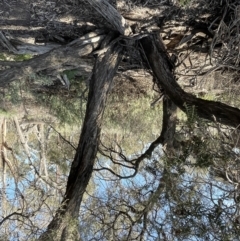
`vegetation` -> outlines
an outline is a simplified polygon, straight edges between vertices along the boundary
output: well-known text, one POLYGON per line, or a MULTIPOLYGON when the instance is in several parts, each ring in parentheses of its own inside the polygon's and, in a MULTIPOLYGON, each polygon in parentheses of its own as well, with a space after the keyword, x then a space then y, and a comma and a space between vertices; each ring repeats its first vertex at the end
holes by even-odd
POLYGON ((159 129, 161 128, 161 115, 162 109, 160 103, 153 107, 150 106, 152 99, 148 96, 144 96, 132 98, 130 97, 126 97, 120 100, 113 95, 110 95, 104 117, 103 126, 102 132, 105 144, 111 145, 112 142, 117 142, 114 144, 120 144, 126 155, 130 155, 133 153, 137 152, 143 148, 143 143, 148 143, 152 141, 159 133, 159 129))
MULTIPOLYGON (((0 45, 4 52, 0 55, 1 101, 0 126, 1 157, 0 162, 0 227, 0 240, 51 240, 55 241, 94 240, 150 240, 183 240, 238 240, 240 232, 239 189, 239 137, 240 113, 238 96, 239 92, 239 24, 240 8, 238 1, 231 0, 217 1, 172 1, 168 4, 164 1, 98 1, 76 1, 74 6, 72 1, 50 2, 35 1, 28 9, 34 21, 44 28, 35 32, 17 31, 12 34, 0 31, 0 45)), ((10 0, 8 6, 13 7, 12 20, 27 15, 20 0, 18 8, 10 0)), ((4 12, 7 5, 3 2, 1 6, 4 12)))
POLYGON ((4 54, 0 54, 0 60, 3 61, 22 61, 31 59, 33 56, 29 54, 20 54, 16 55, 9 53, 2 53, 4 54))

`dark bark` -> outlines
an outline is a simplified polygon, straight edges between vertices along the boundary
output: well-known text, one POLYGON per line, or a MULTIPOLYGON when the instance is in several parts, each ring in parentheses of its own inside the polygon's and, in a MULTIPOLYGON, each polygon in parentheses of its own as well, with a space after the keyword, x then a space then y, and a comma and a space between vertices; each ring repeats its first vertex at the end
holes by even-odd
POLYGON ((93 74, 90 83, 87 108, 84 122, 78 146, 74 160, 72 164, 67 184, 65 196, 62 202, 62 205, 57 212, 54 218, 49 225, 46 232, 38 240, 46 240, 54 234, 54 240, 79 240, 77 233, 77 223, 74 231, 72 229, 70 220, 77 220, 82 199, 90 178, 92 174, 94 162, 96 157, 101 127, 102 118, 105 106, 107 95, 112 83, 112 81, 118 66, 121 59, 121 55, 122 47, 116 46, 113 44, 108 47, 104 53, 98 56, 93 70, 93 74), (71 237, 76 234, 76 237, 71 237))
POLYGON ((127 36, 131 34, 131 28, 127 25, 125 20, 119 12, 106 0, 87 0, 89 4, 93 6, 101 15, 102 16, 112 25, 113 29, 113 30, 117 30, 120 34, 124 35, 128 35, 127 36))
POLYGON ((66 63, 68 64, 73 63, 77 66, 84 71, 84 68, 86 68, 86 63, 80 58, 92 53, 95 49, 99 47, 101 43, 105 36, 102 32, 89 37, 87 40, 84 35, 84 39, 79 38, 79 39, 73 41, 67 45, 59 47, 41 55, 35 57, 29 60, 12 64, 5 61, 2 64, 5 66, 9 65, 12 67, 5 70, 0 71, 0 87, 5 86, 15 80, 23 78, 29 76, 34 73, 47 69, 56 69, 66 63))
POLYGON ((194 111, 195 114, 202 118, 212 121, 216 121, 222 124, 234 127, 240 129, 240 110, 220 102, 204 100, 197 97, 184 91, 175 80, 172 70, 172 64, 168 55, 166 51, 163 43, 159 35, 153 34, 146 37, 141 40, 142 45, 146 56, 156 78, 156 81, 159 87, 163 88, 170 99, 182 110, 187 113, 190 110, 194 111))
POLYGON ((161 144, 163 146, 167 145, 166 147, 169 151, 173 146, 174 139, 176 128, 176 114, 177 108, 175 104, 168 98, 164 96, 163 103, 163 115, 162 130, 160 136, 153 142, 151 144, 147 150, 139 157, 137 158, 136 163, 140 163, 143 159, 147 158, 151 158, 153 152, 157 146, 161 144))

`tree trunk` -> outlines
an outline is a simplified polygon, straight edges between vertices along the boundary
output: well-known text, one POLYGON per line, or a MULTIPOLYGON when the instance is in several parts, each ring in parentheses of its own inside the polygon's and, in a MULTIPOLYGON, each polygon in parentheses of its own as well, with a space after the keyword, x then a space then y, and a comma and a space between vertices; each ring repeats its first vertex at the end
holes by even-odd
POLYGON ((116 9, 106 0, 87 0, 89 4, 93 6, 101 15, 102 16, 113 26, 113 30, 117 30, 120 34, 125 35, 127 36, 131 34, 131 28, 127 25, 126 21, 116 9))
POLYGON ((191 94, 185 92, 179 85, 176 81, 172 72, 172 64, 168 55, 166 51, 163 43, 159 35, 154 34, 146 37, 141 40, 142 45, 146 56, 156 78, 157 85, 163 88, 170 99, 182 110, 188 114, 191 112, 193 112, 189 114, 195 114, 200 117, 212 121, 216 121, 220 123, 240 129, 240 110, 220 102, 204 100, 197 97, 191 94))
POLYGON ((108 92, 111 86, 114 75, 121 59, 121 55, 122 47, 116 46, 112 44, 107 48, 105 53, 99 55, 94 66, 92 77, 90 81, 90 85, 87 108, 84 122, 78 146, 74 160, 72 164, 67 184, 66 193, 61 206, 58 210, 55 216, 49 225, 46 232, 40 236, 39 240, 59 240, 63 241, 68 240, 79 240, 78 221, 77 219, 82 198, 87 186, 93 170, 94 161, 96 157, 99 141, 103 113, 108 92))

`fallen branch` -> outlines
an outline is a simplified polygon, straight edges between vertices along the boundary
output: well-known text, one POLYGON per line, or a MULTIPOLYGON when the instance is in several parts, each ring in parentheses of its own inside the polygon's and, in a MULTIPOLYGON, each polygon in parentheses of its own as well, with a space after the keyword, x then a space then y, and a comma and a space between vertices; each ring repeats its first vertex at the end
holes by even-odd
MULTIPOLYGON (((24 78, 33 74, 34 73, 48 69, 55 69, 65 64, 69 64, 75 62, 84 68, 87 66, 81 58, 82 57, 87 55, 94 51, 98 47, 99 47, 102 41, 105 37, 105 34, 99 34, 99 32, 93 34, 93 37, 89 37, 89 36, 75 40, 68 45, 59 47, 41 55, 35 57, 29 60, 23 61, 19 63, 16 63, 16 67, 11 64, 12 68, 7 69, 0 72, 0 88, 10 83, 15 80, 24 78)), ((4 61, 4 65, 6 65, 6 61, 4 61)))

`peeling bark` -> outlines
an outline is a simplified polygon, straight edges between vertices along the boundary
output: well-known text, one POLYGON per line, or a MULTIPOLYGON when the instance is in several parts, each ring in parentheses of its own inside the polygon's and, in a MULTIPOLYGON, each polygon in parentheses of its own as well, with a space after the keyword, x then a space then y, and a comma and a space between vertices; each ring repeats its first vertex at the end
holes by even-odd
POLYGON ((128 36, 129 34, 130 36, 131 31, 130 27, 127 24, 125 20, 121 15, 107 0, 87 0, 90 5, 91 5, 113 26, 113 30, 117 30, 120 34, 128 36))

